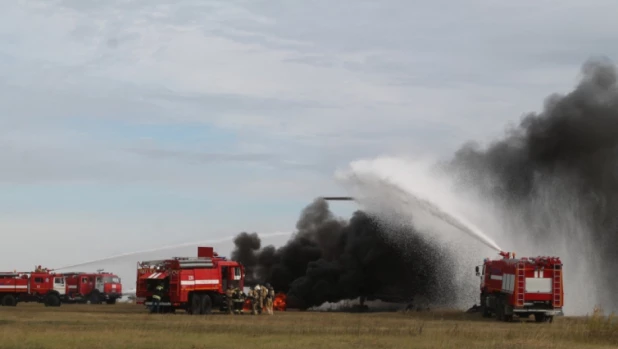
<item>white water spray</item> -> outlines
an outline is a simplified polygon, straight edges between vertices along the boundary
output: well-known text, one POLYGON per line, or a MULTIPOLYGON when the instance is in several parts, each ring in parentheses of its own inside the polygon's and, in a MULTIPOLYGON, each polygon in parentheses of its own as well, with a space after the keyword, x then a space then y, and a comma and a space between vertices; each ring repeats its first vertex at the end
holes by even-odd
MULTIPOLYGON (((224 242, 228 241, 232 241, 238 235, 234 235, 223 238, 212 240, 207 240, 160 247, 151 249, 132 252, 125 253, 83 262, 80 263, 53 269, 54 270, 60 270, 83 266, 102 262, 121 258, 129 256, 162 251, 165 250, 178 248, 185 247, 195 246, 203 244, 212 244, 224 242)), ((263 234, 260 235, 261 238, 273 237, 282 236, 288 236, 291 234, 288 232, 275 232, 277 233, 263 234)))
MULTIPOLYGON (((497 244, 480 229, 464 218, 445 202, 444 198, 450 196, 444 182, 437 183, 441 180, 433 176, 435 183, 428 183, 426 177, 422 184, 418 173, 415 181, 419 186, 411 186, 406 183, 387 175, 384 169, 389 167, 393 168, 398 165, 399 160, 384 158, 373 162, 359 161, 352 163, 349 170, 337 172, 336 177, 342 184, 355 193, 356 200, 365 205, 368 209, 376 211, 382 216, 386 215, 392 217, 385 209, 395 214, 397 210, 405 216, 413 215, 413 219, 421 214, 429 215, 455 228, 498 252, 503 251, 497 244), (435 197, 443 199, 441 204, 436 201, 435 197), (395 202, 396 197, 400 202, 395 202)), ((403 174, 414 176, 409 170, 403 174)))
POLYGON ((347 188, 363 208, 388 224, 411 224, 426 236, 440 238, 440 242, 458 262, 456 266, 457 284, 463 294, 454 304, 458 307, 469 306, 470 300, 478 301, 478 280, 471 271, 472 266, 480 264, 484 257, 491 257, 498 246, 484 232, 489 232, 511 251, 526 257, 542 255, 559 256, 564 264, 565 301, 564 312, 570 315, 584 315, 598 304, 613 304, 613 296, 605 291, 607 280, 603 280, 597 271, 602 268, 602 263, 589 236, 594 217, 574 192, 569 190, 568 183, 554 177, 536 181, 537 193, 529 200, 518 205, 506 205, 502 201, 482 195, 474 188, 459 186, 451 176, 439 171, 434 171, 435 162, 397 158, 379 158, 352 162, 347 169, 336 172, 336 179, 347 188), (461 217, 466 217, 480 225, 480 230, 461 217), (445 212, 456 219, 450 221, 440 216, 445 212), (456 236, 460 230, 466 232, 465 239, 456 236), (477 237, 475 242, 469 238, 472 232, 477 237), (448 231, 450 226, 457 226, 457 231, 448 231), (590 291, 591 284, 598 290, 590 291), (439 226, 439 221, 449 225, 439 226), (480 247, 476 241, 484 242, 480 247), (486 251, 485 246, 492 248, 486 251))
MULTIPOLYGON (((433 163, 426 161, 411 161, 394 158, 379 158, 374 160, 365 160, 352 162, 347 169, 337 171, 336 178, 350 193, 365 211, 373 215, 386 225, 395 226, 412 226, 428 240, 438 242, 448 254, 455 257, 458 262, 454 265, 455 279, 447 282, 455 283, 460 291, 455 295, 445 296, 445 306, 454 306, 460 308, 466 308, 478 301, 478 279, 474 275, 473 266, 479 265, 484 257, 488 257, 501 250, 500 246, 477 226, 464 218, 467 214, 466 208, 467 200, 453 191, 453 183, 445 176, 439 172, 434 171, 433 163)), ((477 222, 483 223, 484 217, 475 217, 477 222)))

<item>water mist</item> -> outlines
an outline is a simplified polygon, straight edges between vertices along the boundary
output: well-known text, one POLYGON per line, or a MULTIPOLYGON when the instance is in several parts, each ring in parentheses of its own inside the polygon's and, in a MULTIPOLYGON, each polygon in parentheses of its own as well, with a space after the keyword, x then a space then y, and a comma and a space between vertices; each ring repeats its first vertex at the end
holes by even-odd
POLYGON ((601 279, 593 272, 600 267, 589 238, 585 210, 564 184, 555 181, 539 183, 539 194, 523 205, 506 205, 500 201, 458 181, 455 172, 448 172, 431 161, 384 157, 371 160, 362 160, 351 163, 347 169, 338 171, 336 178, 366 211, 375 215, 388 225, 400 225, 411 224, 427 238, 441 243, 457 261, 457 285, 462 290, 456 306, 468 306, 478 298, 479 279, 473 273, 474 266, 481 264, 484 257, 499 258, 496 252, 501 246, 522 256, 552 255, 561 257, 565 265, 565 312, 569 314, 585 314, 600 300, 590 289, 590 285, 601 285, 601 279), (494 240, 501 242, 499 247, 494 240))

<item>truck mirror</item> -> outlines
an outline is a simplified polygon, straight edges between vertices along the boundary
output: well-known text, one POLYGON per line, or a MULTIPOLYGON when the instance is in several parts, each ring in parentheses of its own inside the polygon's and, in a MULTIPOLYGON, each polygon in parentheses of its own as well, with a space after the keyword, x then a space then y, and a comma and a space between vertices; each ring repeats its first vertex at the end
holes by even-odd
POLYGON ((479 268, 477 265, 475 268, 476 275, 479 276, 479 268))

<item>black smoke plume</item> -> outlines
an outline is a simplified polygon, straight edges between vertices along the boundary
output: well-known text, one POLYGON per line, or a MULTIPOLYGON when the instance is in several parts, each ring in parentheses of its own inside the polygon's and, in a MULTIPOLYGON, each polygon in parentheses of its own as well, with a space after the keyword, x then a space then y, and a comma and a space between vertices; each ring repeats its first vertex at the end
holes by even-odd
MULTIPOLYGON (((578 213, 587 223, 588 242, 593 243, 603 260, 600 270, 587 270, 592 273, 602 272, 606 277, 609 294, 614 295, 618 292, 618 280, 615 276, 618 265, 618 93, 616 66, 606 59, 593 59, 583 64, 581 81, 572 92, 565 95, 552 95, 547 98, 542 112, 527 114, 517 127, 510 129, 505 137, 484 149, 473 143, 467 144, 456 153, 451 165, 452 169, 464 174, 461 178, 497 199, 506 207, 525 207, 541 195, 549 183, 561 185, 561 191, 575 197, 580 209, 578 213)), ((531 229, 528 233, 540 239, 552 227, 542 226, 536 230, 531 229)), ((557 195, 554 205, 561 208, 562 203, 557 195)), ((578 244, 578 240, 574 239, 567 243, 578 244)), ((558 211, 554 215, 566 214, 558 211)), ((591 257, 583 255, 578 258, 591 257)))
POLYGON ((349 221, 335 218, 329 209, 327 200, 317 199, 304 209, 296 226, 297 231, 285 245, 279 248, 268 246, 261 248, 258 235, 244 232, 238 235, 234 242, 236 247, 231 256, 246 266, 246 281, 248 285, 270 283, 276 290, 288 293, 288 306, 303 308, 349 299, 378 300, 393 302, 411 302, 416 295, 430 301, 453 289, 449 281, 453 279, 448 257, 444 256, 438 247, 422 239, 411 228, 394 231, 379 224, 371 217, 362 211, 357 211, 349 221))

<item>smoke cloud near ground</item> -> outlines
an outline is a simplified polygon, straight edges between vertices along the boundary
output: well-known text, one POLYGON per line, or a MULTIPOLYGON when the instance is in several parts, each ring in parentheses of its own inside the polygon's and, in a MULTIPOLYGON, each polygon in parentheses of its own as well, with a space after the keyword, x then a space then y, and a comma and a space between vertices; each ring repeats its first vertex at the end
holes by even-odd
POLYGON ((336 218, 329 209, 328 202, 322 199, 317 199, 304 209, 297 223, 297 231, 285 245, 278 248, 271 246, 261 247, 258 234, 243 232, 237 236, 232 258, 243 263, 246 268, 246 280, 249 285, 269 282, 276 290, 288 293, 288 305, 303 308, 321 305, 326 302, 336 302, 347 299, 363 298, 367 300, 378 300, 407 302, 421 299, 435 302, 444 298, 444 293, 453 291, 451 261, 436 244, 421 238, 411 227, 387 228, 362 211, 356 211, 349 221, 336 218))

